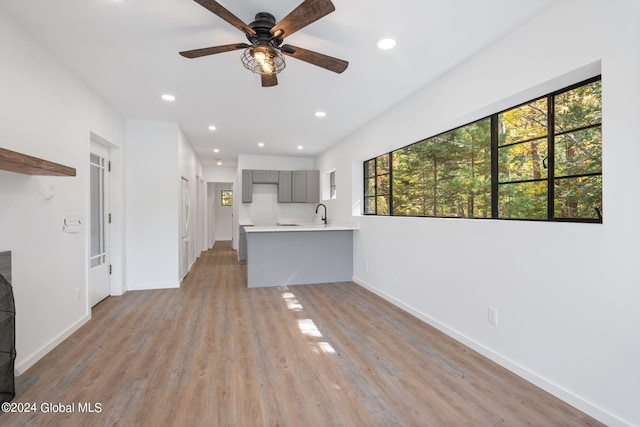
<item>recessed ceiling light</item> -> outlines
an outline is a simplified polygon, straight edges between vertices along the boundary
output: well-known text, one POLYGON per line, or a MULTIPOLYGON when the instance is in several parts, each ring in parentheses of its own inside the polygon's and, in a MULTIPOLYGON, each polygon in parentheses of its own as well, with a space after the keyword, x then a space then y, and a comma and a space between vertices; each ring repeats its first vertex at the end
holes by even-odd
POLYGON ((302 150, 303 148, 304 147, 300 145, 298 146, 297 147, 298 150, 302 150))
POLYGON ((216 153, 219 153, 221 151, 217 148, 216 147, 213 151, 216 153))
POLYGON ((264 147, 265 144, 263 142, 259 142, 258 145, 260 147, 264 147))
POLYGON ((217 165, 222 165, 223 164, 220 160, 219 162, 218 160, 217 165))
POLYGON ((162 94, 162 99, 166 101, 175 101, 176 97, 170 94, 164 94, 163 96, 162 94))
POLYGON ((396 46, 396 42, 394 39, 386 38, 378 41, 377 46, 379 49, 386 50, 391 49, 396 46))
POLYGON ((326 116, 326 112, 322 111, 319 111, 315 113, 315 116, 319 118, 327 117, 326 116))
POLYGON ((210 129, 208 130, 215 131, 216 129, 216 127, 214 125, 210 125, 208 128, 210 129))

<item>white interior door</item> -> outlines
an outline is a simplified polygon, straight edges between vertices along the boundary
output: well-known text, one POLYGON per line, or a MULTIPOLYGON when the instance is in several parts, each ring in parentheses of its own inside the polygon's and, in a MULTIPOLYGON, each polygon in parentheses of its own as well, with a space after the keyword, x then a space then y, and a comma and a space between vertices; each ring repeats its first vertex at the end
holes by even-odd
POLYGON ((109 244, 108 173, 109 153, 107 148, 92 142, 90 153, 90 213, 89 226, 90 232, 89 281, 89 299, 92 307, 111 294, 109 244))
POLYGON ((196 240, 195 251, 195 258, 199 257, 200 253, 203 249, 203 245, 202 243, 204 235, 204 227, 202 214, 203 210, 202 192, 203 182, 201 178, 196 174, 196 208, 195 212, 196 218, 196 229, 195 236, 196 240))
POLYGON ((190 225, 191 208, 191 204, 189 192, 189 181, 183 177, 181 179, 181 205, 180 216, 181 230, 182 250, 180 264, 180 277, 184 278, 188 272, 189 266, 189 252, 190 232, 189 223, 190 225))

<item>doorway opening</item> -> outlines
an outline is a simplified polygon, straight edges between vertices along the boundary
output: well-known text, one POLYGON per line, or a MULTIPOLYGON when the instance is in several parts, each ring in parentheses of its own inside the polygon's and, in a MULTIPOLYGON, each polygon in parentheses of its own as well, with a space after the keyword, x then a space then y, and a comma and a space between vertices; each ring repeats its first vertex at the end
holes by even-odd
POLYGON ((234 197, 233 187, 233 183, 229 182, 209 182, 207 185, 208 226, 207 247, 212 248, 216 241, 231 241, 233 247, 233 212, 236 201, 234 197))

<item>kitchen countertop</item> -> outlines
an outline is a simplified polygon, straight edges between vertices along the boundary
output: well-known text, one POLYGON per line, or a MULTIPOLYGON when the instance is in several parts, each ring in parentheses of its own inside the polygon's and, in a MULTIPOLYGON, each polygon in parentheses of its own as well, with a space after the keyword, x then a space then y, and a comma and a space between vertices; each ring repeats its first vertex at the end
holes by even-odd
POLYGON ((302 224, 300 225, 274 226, 254 226, 246 229, 246 233, 282 232, 297 232, 320 231, 351 231, 359 229, 355 226, 331 224, 326 225, 322 224, 302 224))

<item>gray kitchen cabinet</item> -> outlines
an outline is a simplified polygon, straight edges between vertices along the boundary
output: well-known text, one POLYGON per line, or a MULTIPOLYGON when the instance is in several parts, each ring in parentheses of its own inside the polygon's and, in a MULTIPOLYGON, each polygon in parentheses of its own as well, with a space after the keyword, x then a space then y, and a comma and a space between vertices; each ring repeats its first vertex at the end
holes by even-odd
POLYGON ((292 171, 279 171, 278 174, 279 179, 278 182, 278 195, 277 199, 278 203, 292 203, 292 171))
POLYGON ((320 199, 319 170, 285 171, 262 170, 242 170, 242 203, 252 203, 253 184, 277 184, 277 203, 318 203, 320 199))
POLYGON ((242 203, 252 203, 253 183, 253 170, 242 170, 242 203))
POLYGON ((306 189, 305 201, 308 203, 319 203, 320 197, 320 191, 319 170, 307 170, 306 173, 305 185, 306 189))
POLYGON ((265 173, 265 183, 272 184, 278 184, 279 182, 279 171, 273 170, 266 170, 265 173))
POLYGON ((292 176, 291 183, 291 201, 294 203, 306 203, 306 171, 292 171, 291 176, 292 176))
POLYGON ((266 177, 266 171, 264 170, 253 170, 252 173, 252 182, 255 183, 265 183, 266 177))
POLYGON ((278 171, 272 170, 253 170, 252 178, 254 183, 277 184, 279 183, 279 175, 278 171))

